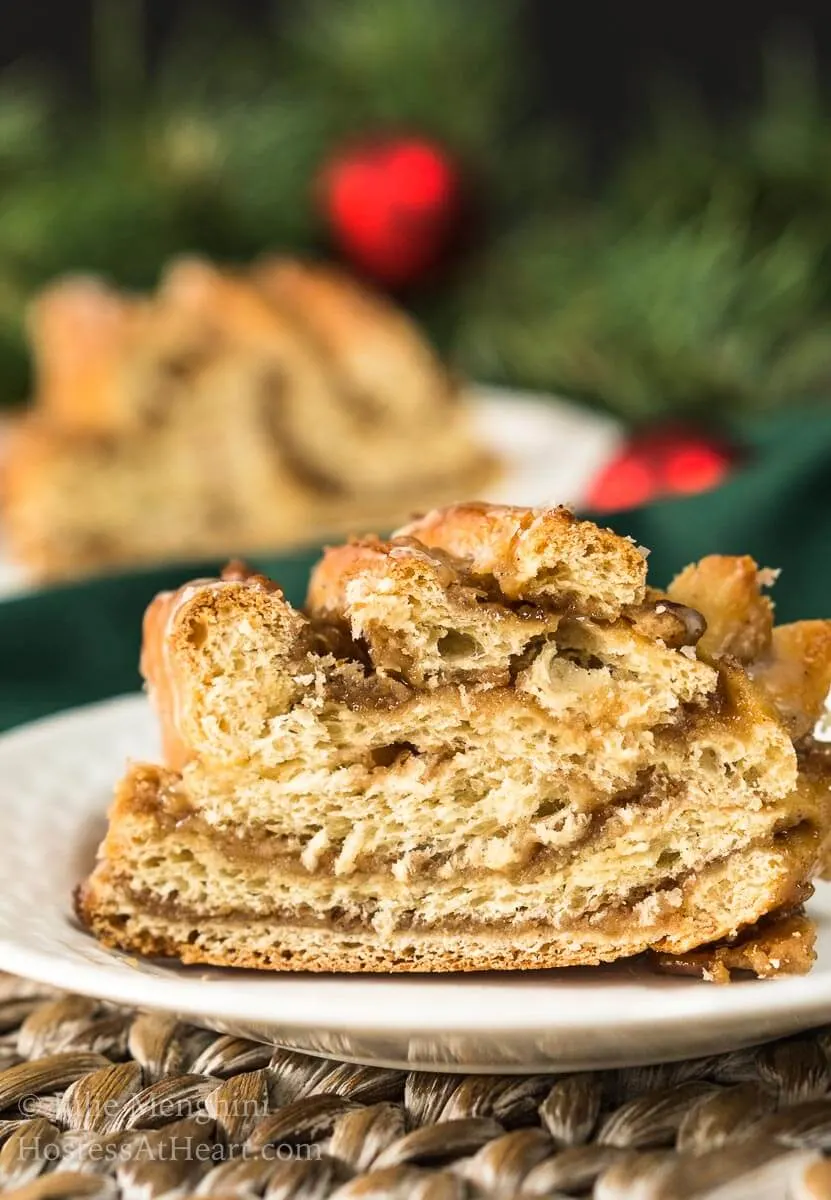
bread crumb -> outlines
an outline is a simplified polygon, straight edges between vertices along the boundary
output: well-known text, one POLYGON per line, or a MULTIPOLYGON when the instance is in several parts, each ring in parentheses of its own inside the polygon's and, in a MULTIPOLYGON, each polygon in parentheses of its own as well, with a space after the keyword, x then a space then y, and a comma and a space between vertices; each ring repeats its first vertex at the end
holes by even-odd
POLYGON ((329 846, 329 837, 326 829, 321 829, 313 836, 304 848, 300 856, 302 864, 308 872, 313 872, 317 869, 322 852, 329 846))

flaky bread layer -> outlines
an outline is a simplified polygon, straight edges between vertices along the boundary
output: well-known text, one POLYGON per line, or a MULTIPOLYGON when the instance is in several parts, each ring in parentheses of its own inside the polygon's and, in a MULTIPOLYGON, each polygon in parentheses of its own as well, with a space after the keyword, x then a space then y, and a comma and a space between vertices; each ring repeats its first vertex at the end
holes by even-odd
MULTIPOLYGON (((164 724, 168 772, 138 767, 120 791, 99 865, 81 894, 80 911, 89 918, 168 923, 205 951, 202 930, 242 928, 242 940, 281 928, 331 938, 336 969, 344 938, 356 933, 386 944, 405 935, 443 937, 446 945, 502 935, 542 937, 543 965, 627 956, 648 947, 674 951, 722 937, 791 899, 815 869, 828 805, 806 784, 804 746, 796 748, 771 689, 758 686, 732 654, 697 649, 706 624, 700 613, 665 594, 643 591, 632 544, 556 510, 507 510, 473 504, 427 518, 428 547, 406 535, 384 543, 369 538, 328 554, 313 584, 306 612, 291 609, 277 586, 238 567, 219 580, 198 581, 153 603, 146 623, 143 667, 164 724), (613 592, 620 606, 598 616, 598 598, 613 592)), ((751 602, 744 572, 739 592, 751 602)))
POLYGON ((427 547, 438 549, 461 561, 473 575, 493 578, 507 599, 536 602, 604 619, 615 619, 624 607, 644 600, 646 577, 645 555, 634 543, 587 521, 578 521, 567 508, 532 508, 476 503, 465 503, 433 511, 396 531, 396 537, 414 538, 427 547))
MULTIPOLYGON (((588 816, 651 790, 653 797, 674 794, 693 796, 701 808, 741 806, 751 812, 763 808, 788 822, 797 778, 796 755, 786 735, 771 718, 749 719, 747 710, 730 721, 716 721, 704 714, 682 726, 628 737, 620 730, 573 731, 563 724, 560 739, 546 737, 546 723, 534 709, 504 707, 492 691, 490 703, 476 704, 465 715, 464 736, 456 715, 423 708, 423 721, 402 726, 395 721, 396 712, 381 715, 366 726, 371 741, 364 754, 338 750, 322 739, 308 738, 316 756, 300 751, 265 771, 256 763, 227 767, 195 760, 185 765, 183 795, 174 777, 166 785, 173 811, 195 810, 217 829, 250 828, 303 839, 322 829, 331 848, 349 835, 370 853, 383 848, 385 839, 404 848, 427 844, 446 851, 479 839, 497 838, 514 824, 527 843, 556 844, 569 829, 584 827, 588 816), (454 753, 442 747, 441 737, 458 742, 454 753)), ((295 716, 288 725, 304 733, 295 716)))
POLYGON ((246 828, 221 835, 200 818, 168 810, 163 791, 153 792, 153 768, 133 768, 132 787, 121 787, 92 884, 110 880, 162 907, 172 904, 193 914, 222 916, 246 910, 263 918, 301 905, 322 921, 347 913, 383 932, 411 926, 440 926, 462 913, 470 923, 540 920, 554 927, 605 908, 624 905, 667 882, 689 875, 754 843, 762 844, 797 824, 818 828, 810 796, 791 798, 787 810, 722 801, 719 807, 703 803, 700 795, 679 785, 603 811, 591 821, 562 828, 562 843, 544 843, 521 826, 511 826, 490 837, 463 841, 455 853, 440 852, 433 841, 389 840, 372 847, 351 834, 338 844, 310 831, 302 845, 246 828))
POLYGON ((351 928, 347 931, 253 917, 193 920, 147 910, 103 876, 82 886, 77 899, 79 915, 103 944, 128 952, 178 959, 182 962, 276 970, 410 972, 533 969, 596 964, 652 949, 676 954, 732 935, 800 895, 816 846, 813 832, 800 829, 764 846, 751 846, 691 876, 678 886, 654 892, 629 909, 602 912, 559 929, 538 924, 501 929, 470 928, 452 931, 407 930, 379 936, 376 931, 351 928))
MULTIPOLYGON (((747 818, 791 825, 805 815, 793 764, 783 753, 779 762, 766 746, 745 746, 740 757, 729 747, 710 739, 692 747, 665 745, 663 758, 650 757, 649 764, 618 791, 603 795, 591 790, 574 773, 548 776, 543 783, 518 758, 509 768, 498 762, 486 770, 470 754, 442 762, 411 755, 399 764, 369 772, 355 768, 332 772, 307 770, 290 779, 266 780, 255 772, 210 772, 197 763, 186 768, 184 787, 175 775, 161 788, 159 808, 180 824, 191 815, 217 836, 287 839, 338 862, 342 871, 376 856, 396 861, 418 851, 422 857, 462 854, 469 866, 523 867, 543 849, 566 849, 620 810, 638 803, 652 806, 669 801, 698 813, 747 814, 747 818), (768 771, 769 788, 760 792, 755 776, 762 770, 768 771), (724 786, 728 771, 734 772, 730 787, 724 786)), ((125 805, 143 807, 142 788, 127 778, 125 805)))
MULTIPOLYGON (((326 656, 315 642, 330 613, 352 623, 358 612, 344 594, 351 589, 351 568, 334 570, 343 554, 323 560, 302 647, 289 647, 279 633, 282 606, 295 623, 304 624, 278 593, 263 597, 252 583, 238 580, 219 591, 214 583, 186 589, 176 597, 177 619, 144 634, 150 691, 175 691, 175 711, 161 713, 166 732, 173 723, 181 760, 199 754, 212 764, 253 762, 268 771, 302 754, 312 754, 320 766, 340 767, 365 751, 400 742, 412 742, 423 752, 446 747, 452 723, 452 746, 474 744, 481 729, 498 741, 502 730, 514 724, 541 743, 555 739, 564 754, 607 759, 612 773, 633 754, 632 733, 686 721, 688 705, 719 707, 719 691, 742 692, 726 714, 735 730, 737 712, 768 725, 784 719, 793 738, 811 729, 831 677, 828 622, 803 622, 777 629, 761 658, 748 665, 757 687, 729 657, 714 666, 698 657, 694 646, 673 641, 674 605, 658 597, 611 624, 565 618, 540 608, 534 621, 505 606, 496 622, 504 633, 487 645, 491 601, 478 627, 484 642, 470 654, 469 631, 449 618, 455 601, 448 587, 440 600, 445 619, 433 620, 427 590, 420 591, 418 613, 404 597, 413 579, 397 578, 399 548, 388 543, 370 554, 387 568, 370 588, 405 606, 394 640, 399 651, 424 651, 421 670, 436 685, 424 692, 384 672, 385 647, 377 647, 379 662, 362 665, 356 646, 345 660, 326 656), (440 644, 447 655, 444 670, 470 669, 472 678, 448 686, 432 670, 440 644), (488 661, 477 682, 474 665, 484 651, 488 661), (549 616, 558 628, 538 634, 549 616), (513 686, 501 686, 506 671, 513 686)), ((743 591, 736 608, 712 613, 721 643, 737 645, 751 598, 743 591)), ((446 565, 440 559, 430 565, 431 587, 439 593, 446 565)), ((342 550, 351 563, 365 556, 361 545, 342 550)), ((364 634, 369 606, 352 632, 364 634)), ((757 575, 753 574, 756 602, 761 602, 757 575)), ((709 559, 700 565, 706 583, 709 559)), ((746 584, 746 571, 732 571, 746 584)), ((716 588, 714 602, 725 598, 716 588)))
POLYGON ((509 684, 512 659, 524 653, 532 642, 554 634, 560 621, 558 613, 528 606, 515 609, 494 601, 447 557, 425 549, 413 541, 383 542, 373 538, 327 549, 310 580, 306 609, 317 618, 345 623, 354 639, 364 639, 375 669, 395 674, 414 687, 433 686, 458 679, 483 679, 502 684, 509 684))
MULTIPOLYGON (((544 612, 540 621, 515 621, 508 610, 499 626, 510 631, 504 654, 497 671, 492 641, 488 668, 477 678, 420 689, 401 681, 400 674, 362 663, 359 654, 340 660, 322 652, 318 641, 327 626, 324 616, 309 620, 293 611, 277 590, 265 591, 250 580, 196 584, 175 594, 166 621, 145 629, 145 671, 153 694, 170 694, 176 703, 162 706, 163 727, 172 725, 182 758, 200 756, 213 765, 252 762, 266 769, 296 758, 312 756, 320 765, 342 765, 386 744, 410 741, 422 751, 464 747, 489 739, 504 742, 506 731, 534 730, 544 752, 547 744, 563 756, 604 752, 613 768, 620 759, 615 746, 635 734, 684 718, 686 705, 720 705, 720 681, 742 696, 730 703, 747 711, 760 705, 741 672, 699 661, 689 645, 673 649, 657 638, 650 639, 629 619, 609 625, 570 619, 546 631, 544 612), (290 643, 283 631, 293 629, 290 643)), ((455 625, 416 626, 412 637, 428 638, 435 652, 447 641, 453 654, 469 635, 455 625)), ((403 655, 408 644, 400 635, 394 641, 403 655)), ((770 713, 761 713, 770 728, 775 722, 770 713)))
MULTIPOLYGON (((608 672, 594 680, 594 688, 623 690, 627 681, 638 681, 642 693, 655 689, 651 715, 657 720, 680 703, 703 699, 716 685, 715 671, 692 652, 685 654, 701 631, 699 614, 669 602, 631 608, 614 624, 589 619, 591 609, 577 616, 546 607, 516 602, 504 595, 497 577, 477 575, 465 560, 454 559, 438 548, 427 549, 414 539, 398 537, 386 543, 371 537, 328 549, 311 575, 306 610, 315 618, 345 623, 354 639, 364 641, 373 665, 377 671, 392 673, 414 687, 436 686, 457 679, 506 684, 518 673, 518 659, 544 640, 548 649, 579 663, 597 660, 608 672)), ((622 700, 619 718, 636 707, 644 718, 643 705, 622 700)))
POLYGON ((405 741, 382 723, 379 731, 388 735, 356 761, 312 742, 319 756, 316 762, 298 753, 265 773, 255 763, 233 768, 195 760, 185 764, 183 775, 151 767, 135 767, 120 785, 115 812, 148 809, 177 824, 195 815, 215 831, 290 839, 303 850, 312 844, 320 853, 354 865, 367 856, 402 857, 417 850, 443 855, 465 848, 471 864, 524 865, 538 848, 567 846, 610 808, 640 800, 656 803, 672 797, 703 812, 715 809, 765 814, 770 823, 793 824, 806 815, 803 795, 797 790, 797 762, 791 742, 776 723, 746 707, 724 722, 702 715, 682 729, 665 730, 636 742, 607 734, 587 744, 563 737, 560 742, 543 738, 539 721, 510 722, 498 703, 485 721, 481 707, 470 725, 480 740, 451 754, 429 743, 444 732, 435 711, 412 735, 423 743, 405 741))

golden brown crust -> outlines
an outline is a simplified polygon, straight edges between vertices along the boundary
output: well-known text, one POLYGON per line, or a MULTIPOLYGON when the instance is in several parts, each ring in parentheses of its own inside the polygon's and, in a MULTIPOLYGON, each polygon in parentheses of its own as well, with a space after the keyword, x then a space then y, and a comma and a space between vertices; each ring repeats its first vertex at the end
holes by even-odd
POLYGON ((177 592, 162 592, 155 597, 144 613, 140 670, 152 698, 159 725, 164 762, 174 769, 181 769, 190 757, 190 751, 179 734, 176 716, 176 697, 179 684, 172 659, 167 652, 168 630, 172 616, 181 602, 182 589, 177 592))
POLYGON ((822 714, 831 688, 831 621, 813 620, 773 626, 773 603, 761 590, 775 580, 775 572, 760 570, 751 557, 713 555, 687 567, 671 583, 667 593, 673 600, 696 607, 705 617, 707 626, 698 646, 703 654, 712 658, 733 657, 741 661, 787 725, 791 737, 798 742, 809 735, 822 714))
POLYGON ((165 764, 178 771, 195 755, 192 744, 193 730, 203 715, 198 699, 205 682, 198 674, 199 653, 210 630, 218 625, 221 614, 232 613, 235 620, 245 621, 254 616, 269 630, 274 653, 281 656, 286 701, 299 690, 289 672, 300 668, 305 661, 311 641, 307 622, 286 601, 277 585, 260 574, 240 578, 238 572, 230 571, 228 577, 193 581, 173 592, 160 593, 151 603, 145 614, 140 668, 152 697, 160 727, 165 764))
POLYGON ((460 582, 459 573, 452 564, 427 551, 414 539, 397 538, 389 542, 371 536, 352 540, 343 545, 325 547, 322 557, 312 570, 307 595, 307 609, 316 614, 338 618, 344 616, 348 607, 347 589, 350 582, 359 577, 368 577, 378 585, 382 579, 394 579, 398 564, 410 564, 410 577, 418 565, 434 576, 437 586, 448 587, 460 582))
POLYGON ((160 296, 163 304, 173 309, 179 309, 205 325, 215 335, 250 345, 270 344, 275 339, 296 341, 293 330, 250 284, 243 276, 219 270, 206 260, 188 257, 174 260, 167 268, 160 286, 160 296))
POLYGON ((688 951, 680 955, 656 954, 655 961, 658 969, 669 974, 696 976, 720 984, 730 983, 733 974, 750 973, 759 978, 771 978, 781 974, 804 975, 810 971, 816 959, 816 928, 799 906, 794 910, 766 917, 727 942, 688 951))
POLYGON ((642 603, 645 594, 646 564, 644 555, 633 543, 587 521, 578 521, 568 508, 525 508, 469 502, 434 511, 397 530, 394 536, 414 538, 426 546, 443 551, 464 563, 471 575, 494 580, 508 601, 528 601, 572 610, 594 617, 615 619, 625 606, 642 603))
POLYGON ((670 599, 698 610, 706 620, 707 628, 700 642, 701 651, 711 657, 732 656, 743 662, 751 662, 768 651, 773 627, 773 606, 769 598, 762 593, 763 582, 769 581, 771 572, 762 572, 750 556, 711 555, 685 568, 672 582, 667 590, 670 599))
POLYGON ((793 738, 798 741, 809 735, 822 715, 831 687, 831 621, 810 620, 774 627, 769 651, 750 666, 752 676, 770 697, 785 721, 793 738))
POLYGON ((144 310, 140 302, 122 296, 94 277, 76 276, 59 281, 39 294, 29 307, 28 324, 37 370, 38 405, 41 411, 54 419, 63 428, 93 433, 108 432, 121 423, 132 423, 124 380, 120 378, 119 367, 132 342, 140 332, 144 310))

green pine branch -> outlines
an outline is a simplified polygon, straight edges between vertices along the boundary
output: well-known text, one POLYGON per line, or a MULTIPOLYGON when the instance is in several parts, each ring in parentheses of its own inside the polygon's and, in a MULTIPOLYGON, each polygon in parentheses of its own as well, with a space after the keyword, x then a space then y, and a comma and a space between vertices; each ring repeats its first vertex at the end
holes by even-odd
POLYGON ((319 254, 331 249, 312 194, 321 165, 346 145, 381 133, 416 132, 437 138, 456 157, 467 179, 475 237, 463 261, 450 264, 443 280, 408 297, 439 343, 475 376, 560 391, 641 420, 668 412, 750 410, 787 403, 796 395, 825 393, 831 373, 831 157, 831 110, 818 79, 795 54, 771 60, 759 105, 733 122, 717 126, 691 96, 664 93, 651 124, 622 153, 601 188, 587 184, 577 139, 544 120, 521 37, 522 0, 312 0, 293 9, 289 24, 256 39, 232 21, 200 12, 174 36, 153 74, 147 74, 140 0, 97 0, 93 33, 97 95, 92 110, 81 110, 18 67, 0 78, 0 401, 11 401, 25 394, 27 363, 21 320, 28 295, 56 273, 94 269, 131 288, 151 286, 167 258, 182 251, 200 251, 226 261, 244 261, 268 248, 319 254))

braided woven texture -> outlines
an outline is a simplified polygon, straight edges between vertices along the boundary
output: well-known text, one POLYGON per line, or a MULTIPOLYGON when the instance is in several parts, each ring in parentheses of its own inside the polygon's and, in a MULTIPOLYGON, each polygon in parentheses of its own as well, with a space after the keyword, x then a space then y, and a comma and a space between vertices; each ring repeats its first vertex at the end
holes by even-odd
POLYGON ((831 1098, 831 1029, 723 1056, 658 1066, 570 1076, 447 1076, 363 1067, 315 1058, 182 1024, 164 1015, 141 1014, 0 975, 0 1191, 20 1198, 127 1197, 145 1200, 201 1196, 311 1200, 366 1198, 413 1200, 583 1196, 661 1200, 711 1196, 726 1200, 818 1200, 831 1195, 831 1098))

